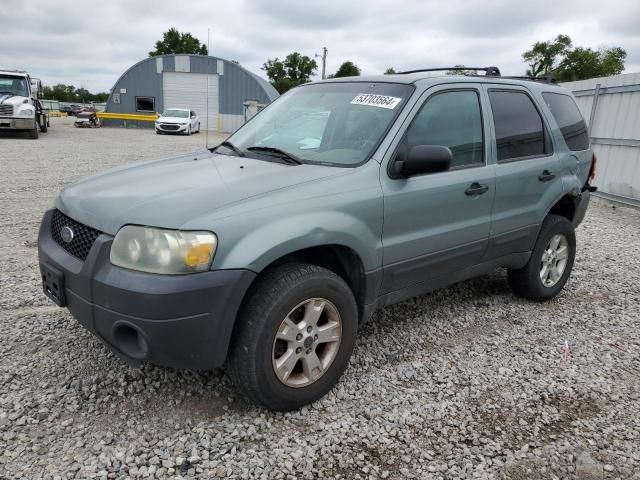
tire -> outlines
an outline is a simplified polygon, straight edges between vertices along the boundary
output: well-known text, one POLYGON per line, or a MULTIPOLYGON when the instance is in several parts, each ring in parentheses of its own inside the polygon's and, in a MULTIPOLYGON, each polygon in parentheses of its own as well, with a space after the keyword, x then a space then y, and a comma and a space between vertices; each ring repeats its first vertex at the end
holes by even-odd
POLYGON ((574 227, 569 220, 564 217, 555 215, 548 215, 542 225, 531 256, 528 263, 521 269, 508 269, 508 283, 515 294, 526 299, 541 302, 555 297, 562 289, 568 280, 574 263, 576 250, 576 243, 574 227), (556 239, 558 243, 554 246, 556 239))
POLYGON ((46 117, 41 117, 40 126, 40 130, 42 133, 46 133, 48 130, 47 120, 46 117))
POLYGON ((29 130, 28 137, 31 139, 38 139, 39 135, 38 130, 38 125, 37 121, 34 120, 34 128, 29 130))
POLYGON ((287 411, 299 408, 323 397, 337 382, 346 368, 354 348, 358 323, 357 305, 352 292, 344 280, 330 270, 313 265, 296 263, 283 265, 268 272, 252 286, 237 320, 227 365, 229 375, 238 389, 251 400, 271 410, 287 411), (284 359, 288 352, 294 360, 286 382, 279 377, 285 369, 276 370, 276 362, 284 359), (276 338, 277 333, 284 331, 285 319, 294 319, 298 315, 297 323, 288 323, 294 328, 291 340, 284 341, 276 338), (312 358, 319 359, 321 368, 314 368, 307 377, 312 358), (327 331, 331 331, 332 340, 323 342, 318 336, 328 338, 327 331), (314 328, 313 314, 319 310, 314 328), (299 342, 300 332, 304 332, 305 338, 299 342))
POLYGON ((156 129, 156 134, 160 135, 163 133, 161 131, 157 130, 156 129))
POLYGON ((198 123, 197 130, 195 133, 200 133, 201 129, 200 123, 198 123))
POLYGON ((187 130, 185 134, 188 136, 191 136, 192 132, 191 131, 191 125, 189 125, 187 130))

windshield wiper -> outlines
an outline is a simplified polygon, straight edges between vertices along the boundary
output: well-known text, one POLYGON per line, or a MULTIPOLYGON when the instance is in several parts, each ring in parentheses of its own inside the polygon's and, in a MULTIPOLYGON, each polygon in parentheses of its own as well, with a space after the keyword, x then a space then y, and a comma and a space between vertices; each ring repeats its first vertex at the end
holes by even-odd
POLYGON ((245 153, 239 148, 232 143, 228 141, 224 141, 218 145, 210 150, 212 153, 220 147, 225 147, 231 150, 237 155, 240 157, 244 157, 245 153))
POLYGON ((268 155, 280 158, 293 164, 298 165, 302 165, 303 161, 296 156, 290 153, 280 149, 276 147, 260 146, 254 146, 246 148, 249 151, 254 151, 268 155))

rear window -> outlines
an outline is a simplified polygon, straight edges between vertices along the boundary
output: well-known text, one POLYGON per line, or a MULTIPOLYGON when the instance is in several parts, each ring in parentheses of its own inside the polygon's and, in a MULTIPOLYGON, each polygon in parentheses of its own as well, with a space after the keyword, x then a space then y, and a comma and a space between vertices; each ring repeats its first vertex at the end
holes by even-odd
POLYGON ((544 99, 552 114, 559 126, 562 134, 567 145, 570 150, 575 151, 585 150, 589 148, 589 138, 586 125, 582 116, 574 100, 570 96, 556 93, 542 93, 544 99))
POLYGON ((526 93, 513 90, 489 90, 489 97, 494 120, 498 161, 506 161, 536 156, 543 156, 547 154, 543 121, 531 99, 526 93))

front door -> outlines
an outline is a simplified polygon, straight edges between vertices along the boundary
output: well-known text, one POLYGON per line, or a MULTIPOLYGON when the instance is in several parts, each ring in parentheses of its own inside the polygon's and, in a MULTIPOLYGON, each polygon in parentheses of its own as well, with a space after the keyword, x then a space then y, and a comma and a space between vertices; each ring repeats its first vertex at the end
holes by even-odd
POLYGON ((488 152, 485 127, 482 116, 483 98, 478 84, 450 85, 429 89, 414 108, 413 117, 387 162, 393 162, 397 155, 407 152, 416 145, 445 145, 454 153, 450 171, 397 179, 389 177, 385 164, 381 172, 381 179, 384 195, 384 225, 383 229, 384 271, 382 293, 394 292, 446 277, 454 278, 455 273, 481 262, 487 248, 495 186, 493 165, 487 165, 488 152))

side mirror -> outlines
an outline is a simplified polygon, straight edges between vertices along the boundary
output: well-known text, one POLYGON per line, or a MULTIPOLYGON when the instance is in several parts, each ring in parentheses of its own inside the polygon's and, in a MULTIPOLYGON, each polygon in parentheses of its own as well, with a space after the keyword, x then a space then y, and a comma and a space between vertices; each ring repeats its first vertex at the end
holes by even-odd
POLYGON ((404 178, 417 175, 442 172, 449 170, 452 159, 452 152, 448 147, 437 145, 417 145, 412 148, 407 155, 396 159, 393 164, 391 169, 391 173, 394 178, 404 178))

